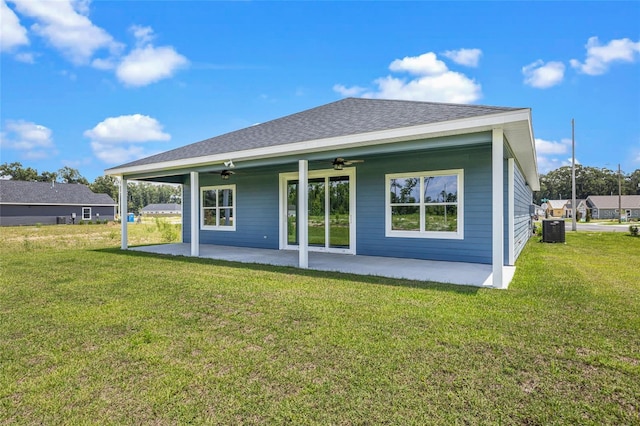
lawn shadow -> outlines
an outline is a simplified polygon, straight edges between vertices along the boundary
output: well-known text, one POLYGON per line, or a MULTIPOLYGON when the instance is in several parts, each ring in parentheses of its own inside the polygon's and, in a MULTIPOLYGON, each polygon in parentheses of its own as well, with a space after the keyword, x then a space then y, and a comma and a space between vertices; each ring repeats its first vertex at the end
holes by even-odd
POLYGON ((474 286, 444 283, 432 281, 422 281, 398 278, 392 278, 373 275, 364 275, 334 271, 325 271, 310 269, 302 269, 291 266, 284 266, 256 263, 248 263, 233 261, 188 256, 153 253, 129 250, 123 250, 119 248, 104 248, 91 251, 143 258, 162 258, 186 263, 228 267, 256 271, 283 273, 290 275, 297 275, 302 277, 335 279, 340 280, 347 280, 367 284, 400 287, 425 289, 450 292, 465 295, 476 295, 481 288, 474 286))

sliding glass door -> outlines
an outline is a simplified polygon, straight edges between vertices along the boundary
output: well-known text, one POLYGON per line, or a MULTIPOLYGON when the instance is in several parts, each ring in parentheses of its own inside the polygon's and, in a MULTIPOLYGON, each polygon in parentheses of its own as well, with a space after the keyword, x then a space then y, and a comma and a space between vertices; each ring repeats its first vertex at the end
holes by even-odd
POLYGON ((311 174, 308 180, 308 220, 306 224, 300 224, 298 220, 298 202, 299 182, 297 178, 286 178, 286 246, 298 246, 299 228, 306 225, 308 232, 310 250, 350 253, 354 251, 352 243, 354 229, 352 229, 354 198, 351 173, 339 174, 333 171, 325 171, 325 176, 318 176, 318 172, 311 174))

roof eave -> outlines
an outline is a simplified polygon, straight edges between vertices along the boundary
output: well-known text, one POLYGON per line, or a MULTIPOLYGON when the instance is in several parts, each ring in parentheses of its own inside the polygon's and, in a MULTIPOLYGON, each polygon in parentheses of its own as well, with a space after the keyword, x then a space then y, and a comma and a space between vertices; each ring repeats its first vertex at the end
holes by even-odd
POLYGON ((240 151, 232 151, 210 155, 135 166, 110 168, 105 170, 106 175, 124 177, 137 174, 161 172, 220 163, 231 159, 235 162, 319 152, 345 148, 369 146, 407 141, 488 131, 496 127, 504 127, 507 137, 517 130, 521 135, 524 128, 528 141, 519 141, 523 137, 513 138, 515 155, 521 159, 520 164, 533 164, 524 167, 525 177, 534 191, 539 189, 539 185, 531 120, 530 109, 519 109, 489 115, 372 132, 328 138, 318 139, 240 151))

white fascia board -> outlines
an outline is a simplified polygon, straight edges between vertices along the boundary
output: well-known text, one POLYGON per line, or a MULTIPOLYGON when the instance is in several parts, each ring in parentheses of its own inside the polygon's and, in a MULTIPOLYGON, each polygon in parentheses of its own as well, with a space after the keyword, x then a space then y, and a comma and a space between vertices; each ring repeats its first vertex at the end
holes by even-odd
POLYGON ((282 156, 326 151, 356 146, 360 147, 418 139, 423 139, 484 131, 488 131, 497 125, 507 126, 511 123, 526 121, 530 123, 530 109, 520 109, 495 114, 428 124, 371 132, 278 145, 247 150, 221 153, 207 156, 195 157, 136 166, 114 168, 105 170, 105 175, 118 176, 140 173, 162 171, 221 163, 233 158, 234 162, 282 156))

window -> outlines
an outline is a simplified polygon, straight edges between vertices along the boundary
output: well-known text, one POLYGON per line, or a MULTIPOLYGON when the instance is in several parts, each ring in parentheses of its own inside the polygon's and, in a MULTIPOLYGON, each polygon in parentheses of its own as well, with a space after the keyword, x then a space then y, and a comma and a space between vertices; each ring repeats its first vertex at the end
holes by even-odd
POLYGON ((236 194, 235 185, 220 186, 206 187, 201 188, 201 229, 207 229, 235 231, 235 196, 236 194))
POLYGON ((463 239, 463 169, 452 170, 419 172, 386 175, 386 237, 438 238, 463 239))
POLYGON ((89 207, 83 207, 82 210, 82 220, 91 220, 91 208, 89 207))

